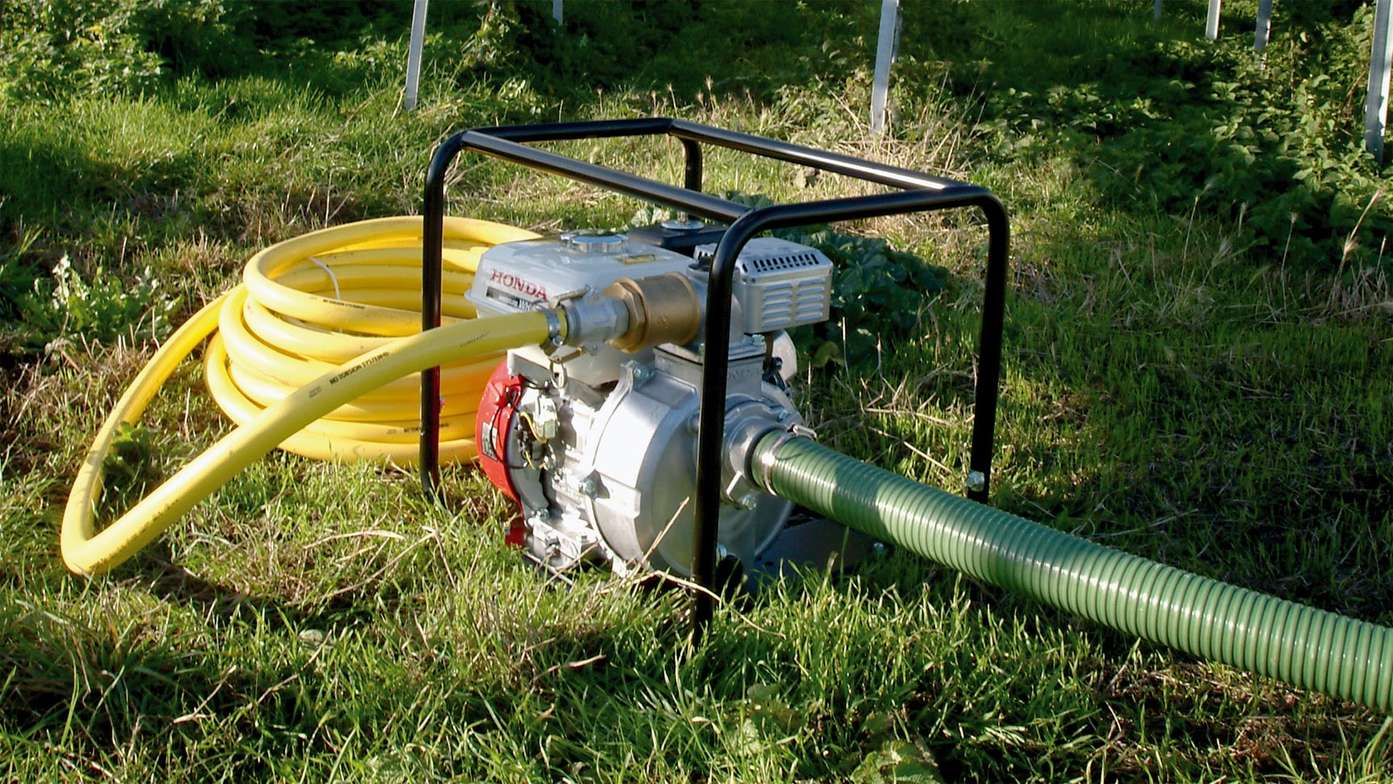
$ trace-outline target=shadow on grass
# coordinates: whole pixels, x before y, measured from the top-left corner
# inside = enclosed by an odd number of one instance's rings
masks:
[[[195,151],[189,150],[127,163],[97,158],[73,141],[32,133],[24,137],[0,136],[0,192],[6,195],[0,203],[0,216],[12,224],[23,223],[29,230],[38,227],[54,232],[73,231],[79,227],[67,225],[73,215],[89,217],[98,209],[155,222],[175,221],[187,228],[180,216],[177,192],[195,182],[200,164]]]
[[[1334,554],[1320,569],[1321,576],[1279,592],[1338,606],[1347,601],[1362,615],[1377,613],[1392,589],[1380,568],[1388,552],[1373,530],[1340,537],[1310,522],[1330,518],[1378,527],[1387,519],[1387,465],[1378,444],[1362,444],[1354,461],[1339,448],[1365,431],[1358,417],[1325,416],[1315,437],[1296,397],[1276,403],[1252,395],[1255,380],[1279,370],[1283,360],[1223,359],[1202,343],[1238,344],[1254,336],[1242,331],[1192,333],[1184,324],[1157,327],[1179,352],[1167,360],[1161,345],[1139,341],[1130,348],[1116,310],[1091,311],[1074,302],[1012,305],[1021,331],[1007,341],[1008,360],[1024,379],[1068,387],[1082,402],[1059,415],[1059,429],[1114,455],[1077,474],[1065,460],[1044,466],[1053,477],[1043,486],[1026,488],[1008,502],[1038,504],[1037,518],[1098,516],[1101,503],[1143,522],[1164,517],[1178,500],[1202,511],[1182,520],[1177,533],[1146,531],[1129,542],[1183,537],[1179,552],[1196,559],[1213,541],[1238,580],[1258,583],[1299,573],[1303,542],[1323,537]],[[182,652],[166,642],[127,649],[96,632],[67,646],[51,627],[14,621],[6,669],[17,673],[3,699],[7,714],[33,729],[60,726],[74,691],[93,749],[105,749],[107,737],[128,737],[142,719],[165,721],[190,739],[199,736],[201,720],[176,721],[189,713],[235,717],[228,727],[251,736],[277,724],[286,755],[313,744],[320,717],[336,704],[327,675],[290,664],[228,674],[211,658]],[[606,723],[636,722],[634,706],[658,710],[673,692],[663,660],[682,643],[680,622],[655,634],[664,651],[644,653],[618,634],[559,632],[534,664],[563,716],[563,735],[584,739]],[[140,567],[160,600],[186,604],[204,615],[241,624],[267,623],[284,635],[307,623],[340,628],[376,611],[357,597],[312,615],[271,597],[242,596],[166,563],[148,560]],[[465,725],[526,726],[525,737],[539,740],[553,731],[513,708],[519,696],[505,689],[461,688],[440,703]],[[768,637],[734,634],[714,639],[702,678],[718,679],[729,662],[789,662],[792,643]],[[943,687],[939,676],[926,670],[910,702],[917,726],[933,726],[947,710],[947,724],[982,721],[965,708],[930,697]],[[1213,727],[1204,694],[1195,711],[1181,710],[1156,687],[1151,697],[1151,729],[1172,733],[1172,720]],[[78,176],[73,194],[88,205],[131,197],[110,181],[121,176],[95,166]],[[1275,385],[1289,389],[1357,371],[1355,360],[1301,363]],[[1071,88],[1097,77],[1084,68],[1056,73],[1046,69],[1018,88],[1047,93],[1054,85]],[[862,740],[855,726],[835,727],[850,698],[838,691],[821,721],[849,747]],[[142,191],[166,193],[190,182],[180,161],[140,185]],[[65,159],[66,151],[35,145],[42,161],[40,180],[85,166]],[[965,401],[972,387],[959,375],[943,377],[930,391],[952,403]],[[1240,556],[1281,535],[1284,558],[1256,564]],[[408,708],[413,685],[438,683],[381,684],[390,708]],[[632,62],[617,82],[661,88],[663,81]],[[1058,448],[1017,435],[1021,452],[1045,460]],[[1040,683],[1017,678],[1009,683],[1016,705],[1025,704]],[[1264,481],[1234,489],[1244,465],[1267,465]],[[1065,332],[1087,345],[1070,349],[1062,364],[1049,351]],[[1099,235],[1082,229],[1068,250],[1088,254]],[[1124,635],[1107,635],[1106,653],[1122,658],[1129,649]],[[830,762],[806,762],[809,776],[845,773]],[[580,742],[557,760],[583,762],[595,759]],[[650,753],[662,753],[636,728],[625,740]],[[797,84],[798,69],[766,71],[762,77]],[[1359,601],[1342,595],[1352,584],[1324,579],[1353,573]],[[1091,419],[1086,408],[1123,410],[1115,420]],[[1249,522],[1236,530],[1214,525],[1235,512]],[[567,665],[603,653],[609,663],[572,668]],[[1378,362],[1364,366],[1369,389],[1377,390]],[[1002,12],[1025,14],[1019,21],[1045,27],[1046,20],[1009,7]],[[877,588],[898,584],[898,577],[878,573],[871,578]],[[809,42],[788,59],[815,57],[820,48]],[[1358,335],[1339,346],[1377,352]],[[33,149],[0,150],[21,165]],[[1236,423],[1226,413],[1241,404],[1253,413]],[[1289,472],[1284,461],[1299,453],[1315,453]],[[1276,344],[1289,357],[1304,351],[1301,342]],[[1051,621],[1063,616],[1027,603],[1029,611]],[[1087,164],[1096,150],[1081,143],[1075,155]],[[997,591],[981,590],[979,599],[1009,602]],[[951,764],[955,743],[935,740]],[[1361,404],[1347,386],[1340,393],[1350,408]],[[1152,207],[1137,203],[1120,210],[1150,215]],[[986,73],[1003,88],[1011,79],[989,68]],[[732,80],[712,88],[734,92],[741,84]],[[1250,448],[1231,451],[1234,432]],[[1340,352],[1328,347],[1311,349],[1330,359]],[[1215,726],[1233,739],[1241,726]],[[943,591],[915,582],[906,591]],[[723,692],[741,693],[731,674]],[[1028,71],[1027,50],[1013,73]],[[695,82],[684,85],[685,96],[703,88]],[[1210,736],[1202,726],[1193,732],[1205,744]],[[1339,557],[1348,551],[1358,556],[1353,566]],[[312,69],[332,68],[329,60],[315,60]],[[358,720],[368,726],[384,717],[368,715]],[[1050,416],[1052,411],[1027,408],[1031,415]],[[107,687],[87,690],[81,678]],[[1116,375],[1097,370],[1104,365],[1120,368]],[[693,45],[686,56],[705,56]],[[1208,412],[1194,425],[1193,412]]]

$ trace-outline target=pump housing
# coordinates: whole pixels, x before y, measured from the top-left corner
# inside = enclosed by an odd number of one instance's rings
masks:
[[[532,347],[511,350],[495,372],[477,411],[476,440],[481,462],[491,481],[519,504],[520,514],[508,537],[537,562],[557,571],[588,561],[606,563],[621,574],[640,567],[690,576],[693,559],[693,499],[701,380],[705,358],[715,349],[725,353],[729,360],[725,431],[728,439],[750,438],[774,428],[789,429],[802,425],[790,384],[796,370],[796,356],[787,329],[828,319],[832,264],[821,250],[780,239],[758,237],[747,244],[737,261],[731,341],[718,350],[704,345],[695,327],[664,342],[627,351],[608,344]],[[482,315],[504,314],[581,299],[627,281],[664,277],[668,287],[688,287],[695,302],[704,294],[713,246],[697,246],[694,257],[624,235],[577,232],[552,238],[500,244],[484,252],[468,297]],[[720,555],[750,566],[770,561],[766,556],[789,522],[793,504],[757,490],[738,465],[726,465],[718,540]],[[647,311],[650,331],[665,315]]]

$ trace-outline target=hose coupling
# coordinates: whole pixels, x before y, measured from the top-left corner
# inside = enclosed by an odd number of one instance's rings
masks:
[[[622,304],[627,314],[627,329],[609,341],[611,345],[628,352],[634,352],[664,343],[681,345],[691,342],[697,335],[701,324],[703,311],[701,300],[691,279],[680,273],[670,273],[640,278],[621,278],[603,291],[605,295]]]
[[[537,312],[541,313],[546,320],[548,332],[547,343],[553,347],[559,347],[564,344],[566,336],[569,331],[566,327],[571,323],[569,318],[563,320],[562,315],[556,308],[542,305],[536,308]]]
[[[816,441],[816,431],[797,423],[782,431],[766,433],[757,446],[761,446],[765,441],[769,441],[769,447],[765,449],[755,448],[751,450],[752,466],[751,474],[760,489],[765,492],[773,493],[772,474],[774,466],[777,461],[777,454],[784,445],[796,438],[805,438]]]
[[[564,336],[553,345],[591,346],[610,341],[629,330],[629,314],[623,304],[612,297],[591,290],[547,308],[547,312],[560,312],[564,317],[565,325]]]

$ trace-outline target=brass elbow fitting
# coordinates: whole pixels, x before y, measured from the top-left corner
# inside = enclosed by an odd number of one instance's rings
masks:
[[[685,344],[697,337],[702,317],[702,303],[694,285],[687,276],[674,272],[636,279],[622,278],[605,289],[603,293],[623,304],[628,314],[628,327],[625,332],[609,341],[611,345],[628,352],[634,352],[663,343]]]

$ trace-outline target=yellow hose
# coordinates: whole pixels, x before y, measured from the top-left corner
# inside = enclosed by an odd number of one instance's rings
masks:
[[[419,330],[421,218],[401,217],[359,222],[302,235],[262,250],[246,264],[242,285],[230,291],[218,311],[218,332],[205,355],[205,373],[212,398],[235,423],[246,424],[261,410],[343,362]],[[313,459],[391,462],[402,466],[416,461],[416,450],[410,446],[419,432],[419,379],[408,376],[366,394],[312,424],[280,446]],[[443,293],[444,323],[475,316],[472,306],[464,300],[482,251],[495,244],[537,237],[533,232],[500,224],[449,217],[445,222]],[[460,461],[473,459],[474,411],[497,358],[489,356],[445,366],[442,370],[441,460]]]
[[[518,228],[456,218],[446,220],[446,324],[440,329],[418,335],[419,313],[400,307],[412,290],[419,299],[420,218],[388,218],[317,231],[270,247],[249,260],[242,285],[206,305],[166,341],[121,397],[99,431],[79,471],[65,509],[61,535],[61,551],[68,569],[85,575],[107,571],[127,559],[198,502],[277,445],[307,456],[340,460],[364,458],[406,464],[415,458],[420,403],[409,375],[435,365],[443,366],[442,458],[472,459],[473,412],[498,352],[548,339],[547,319],[539,312],[476,320],[461,297],[483,249],[491,244],[536,236]],[[239,425],[99,534],[92,517],[101,492],[103,465],[119,425],[134,424],[177,365],[216,329],[205,358],[209,388],[218,404]]]

